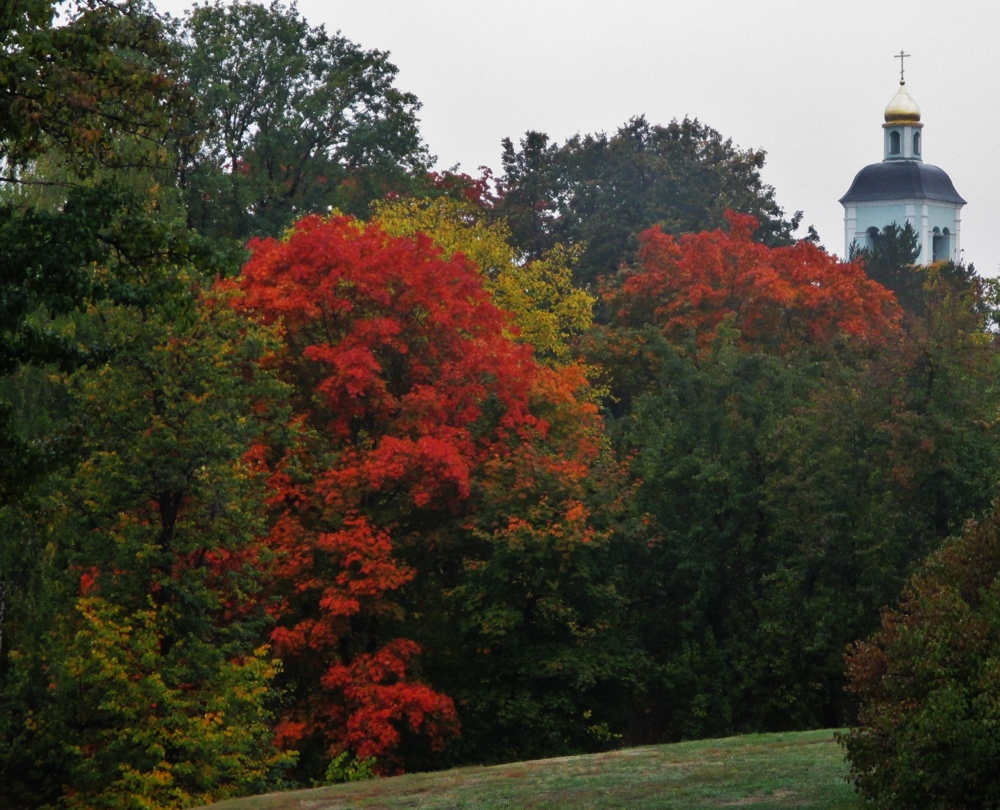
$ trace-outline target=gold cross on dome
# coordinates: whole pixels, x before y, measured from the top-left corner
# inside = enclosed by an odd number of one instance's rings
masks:
[[[904,73],[904,59],[909,57],[912,55],[906,54],[901,50],[899,54],[893,58],[900,58],[900,83],[901,85],[905,84]]]

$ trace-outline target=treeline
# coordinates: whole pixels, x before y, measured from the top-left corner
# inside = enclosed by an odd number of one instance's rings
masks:
[[[836,726],[873,712],[886,633],[852,652],[850,682],[844,672],[847,646],[873,633],[920,563],[994,501],[1000,462],[994,287],[963,265],[916,266],[913,230],[893,226],[851,263],[838,263],[780,209],[760,175],[764,152],[740,149],[697,119],[657,126],[637,117],[615,132],[553,143],[541,132],[503,143],[499,176],[435,173],[418,128],[419,101],[397,88],[389,57],[308,25],[292,7],[216,3],[166,21],[141,4],[25,2],[4,7],[0,114],[0,807],[182,807],[265,790],[473,762],[497,762],[712,735]],[[862,787],[875,797],[888,777],[884,750],[868,766],[863,731],[849,744]],[[939,594],[920,577],[909,610]],[[947,545],[940,566],[965,558]]]

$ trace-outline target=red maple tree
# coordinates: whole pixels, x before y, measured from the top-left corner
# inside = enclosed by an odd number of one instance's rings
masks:
[[[798,242],[789,247],[769,248],[750,239],[758,224],[752,216],[726,212],[729,229],[683,235],[680,240],[653,227],[640,235],[640,271],[628,274],[623,284],[606,295],[623,324],[636,327],[651,322],[678,345],[693,337],[700,349],[710,344],[725,321],[737,329],[744,345],[782,354],[804,346],[828,344],[835,336],[879,343],[898,328],[900,312],[892,293],[868,278],[858,264],[843,263],[809,242]]]
[[[255,240],[241,278],[225,284],[240,290],[236,306],[270,323],[281,320],[286,350],[276,361],[297,392],[292,431],[298,438],[272,467],[272,503],[278,515],[268,540],[278,556],[275,648],[305,687],[277,734],[287,746],[320,737],[333,755],[349,748],[358,757],[376,756],[382,770],[392,770],[404,727],[427,736],[438,749],[458,730],[454,703],[416,677],[420,648],[413,640],[393,637],[390,628],[403,612],[394,594],[415,576],[397,555],[398,543],[435,545],[442,537],[426,527],[460,519],[476,477],[523,456],[551,429],[547,420],[534,414],[533,397],[554,401],[572,394],[579,371],[542,369],[532,360],[531,349],[504,337],[512,329],[507,315],[493,305],[473,267],[461,255],[446,261],[423,235],[414,240],[388,237],[378,226],[343,217],[308,217],[297,224],[286,240]],[[590,451],[579,445],[572,460],[551,462],[576,469]],[[577,405],[577,426],[593,418],[593,409]],[[261,464],[270,450],[259,448]]]

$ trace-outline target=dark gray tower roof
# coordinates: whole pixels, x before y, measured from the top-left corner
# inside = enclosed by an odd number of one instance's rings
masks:
[[[840,203],[873,202],[909,199],[927,199],[963,205],[967,202],[959,195],[947,173],[935,166],[912,160],[894,160],[869,165],[858,172],[847,194],[840,199]]]

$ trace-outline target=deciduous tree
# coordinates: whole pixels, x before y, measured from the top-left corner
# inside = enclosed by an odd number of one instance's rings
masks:
[[[189,97],[177,79],[172,50],[160,20],[140,3],[75,3],[57,4],[31,1],[6,4],[0,12],[2,86],[0,90],[0,244],[0,374],[8,378],[0,381],[0,447],[13,464],[0,470],[0,499],[12,499],[57,460],[56,441],[30,443],[16,425],[27,417],[10,405],[19,396],[9,375],[22,366],[52,364],[67,372],[84,362],[101,362],[100,340],[91,342],[91,354],[83,352],[70,323],[91,301],[106,300],[148,305],[178,291],[173,279],[178,265],[196,262],[211,273],[213,249],[186,234],[173,194],[172,156],[186,141],[192,109]]]
[[[972,522],[914,573],[897,608],[884,610],[880,628],[868,640],[855,643],[847,657],[849,686],[860,702],[857,725],[840,738],[851,764],[851,777],[862,796],[878,808],[917,807],[996,807],[1000,801],[1000,786],[993,763],[1000,754],[1000,740],[996,734],[998,697],[997,671],[1000,619],[997,582],[1000,571],[1000,524],[995,510],[980,522]]]
[[[243,310],[283,324],[286,343],[279,370],[296,387],[301,440],[275,463],[273,503],[279,517],[270,540],[281,561],[275,641],[295,685],[297,701],[280,732],[320,761],[348,748],[361,757],[375,755],[382,770],[394,768],[402,755],[421,761],[419,735],[438,748],[455,732],[457,697],[465,731],[459,755],[502,759],[527,751],[576,750],[587,737],[595,690],[621,674],[612,661],[615,592],[598,561],[606,556],[608,532],[593,523],[590,511],[598,504],[587,482],[602,448],[594,407],[577,399],[584,380],[577,367],[546,368],[534,362],[531,347],[509,339],[510,317],[492,303],[477,269],[460,253],[447,257],[425,236],[390,238],[377,223],[311,217],[300,222],[284,241],[258,241],[238,285]],[[430,685],[419,678],[420,651]],[[446,686],[449,698],[431,687]]]
[[[341,36],[309,25],[292,6],[275,1],[268,6],[253,3],[211,4],[192,9],[180,27],[180,45],[185,79],[201,110],[202,137],[196,150],[189,154],[183,177],[190,224],[203,234],[245,242],[251,236],[277,236],[295,220],[309,213],[328,213],[333,207],[364,216],[370,201],[409,187],[411,175],[423,176],[430,160],[417,129],[418,99],[394,86],[397,70],[384,52],[365,49]]]
[[[528,132],[517,149],[509,139],[504,141],[502,161],[504,174],[500,182],[502,196],[496,210],[510,222],[514,244],[528,256],[539,257],[556,242],[585,249],[574,275],[578,283],[594,285],[600,276],[614,274],[622,263],[633,263],[639,246],[638,234],[655,225],[674,236],[687,232],[705,231],[722,226],[727,208],[757,217],[757,238],[773,246],[790,243],[801,214],[788,221],[774,200],[774,190],[759,177],[766,154],[761,150],[741,150],[710,127],[690,118],[664,126],[652,125],[642,116],[632,119],[610,136],[603,133],[574,137],[561,146],[551,143],[544,133]]]
[[[173,808],[258,791],[272,783],[286,757],[273,748],[271,681],[277,669],[261,639],[268,618],[259,599],[261,574],[271,564],[263,545],[265,477],[245,456],[249,444],[279,423],[284,388],[258,366],[275,344],[269,330],[241,322],[227,304],[203,302],[189,322],[176,323],[130,308],[105,307],[106,333],[121,343],[114,366],[80,369],[66,380],[82,459],[36,487],[36,509],[3,510],[3,554],[34,558],[24,595],[8,612],[0,736],[0,767],[8,807],[32,807],[58,800],[70,807]]]
[[[710,346],[722,324],[736,331],[744,346],[782,355],[812,346],[824,346],[839,338],[879,344],[898,331],[899,310],[891,294],[867,278],[859,266],[842,263],[807,241],[789,247],[769,248],[751,239],[757,223],[754,218],[729,212],[729,232],[719,230],[686,235],[678,239],[655,228],[641,234],[640,270],[625,274],[622,285],[607,295],[617,321],[633,326],[649,323],[656,325],[674,346],[690,340],[698,347]]]

